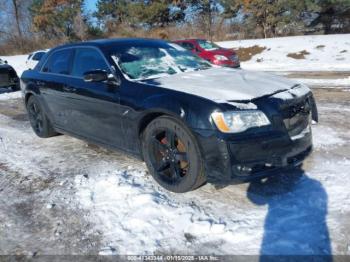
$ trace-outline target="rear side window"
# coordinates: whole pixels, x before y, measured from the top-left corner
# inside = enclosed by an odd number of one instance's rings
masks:
[[[72,72],[72,75],[78,77],[83,77],[84,73],[94,70],[103,70],[108,72],[110,71],[108,66],[106,62],[101,53],[96,50],[97,49],[89,48],[78,48],[80,49],[76,49]]]
[[[32,60],[36,61],[40,61],[43,56],[45,53],[46,52],[37,52],[39,53],[35,53],[32,59]]]
[[[72,53],[72,49],[67,49],[63,50],[60,50],[55,52],[51,55],[50,56],[48,60],[45,64],[42,70],[44,72],[68,75],[70,70],[70,61]]]

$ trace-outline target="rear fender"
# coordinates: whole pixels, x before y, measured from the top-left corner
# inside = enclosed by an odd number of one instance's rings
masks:
[[[51,122],[53,118],[52,115],[52,114],[43,97],[40,91],[40,87],[39,89],[33,82],[28,82],[30,83],[26,84],[24,91],[24,102],[26,107],[28,100],[31,95],[35,95],[38,100],[39,100],[41,104],[44,108],[44,111]]]

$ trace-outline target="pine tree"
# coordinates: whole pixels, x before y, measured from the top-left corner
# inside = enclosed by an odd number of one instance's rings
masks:
[[[30,9],[33,19],[33,27],[36,32],[41,32],[47,37],[65,37],[69,39],[75,39],[74,24],[78,15],[81,15],[81,11],[83,6],[83,0],[34,0],[34,1]]]
[[[211,40],[212,40],[213,34],[213,26],[215,22],[215,18],[217,18],[219,13],[219,2],[216,0],[203,0],[201,1],[191,0],[187,3],[192,7],[190,7],[196,16],[197,20],[202,26],[202,31],[203,29],[207,33],[207,37]]]
[[[336,22],[342,25],[346,25],[350,26],[350,0],[219,0],[224,8],[224,17],[227,18],[235,17],[239,11],[243,11],[246,17],[246,22],[249,24],[255,24],[257,27],[262,29],[263,35],[265,37],[275,36],[277,28],[286,27],[290,27],[299,24],[303,27],[308,27],[312,28],[320,24],[323,25],[325,33],[332,33],[332,24]],[[305,16],[316,17],[313,21],[307,21],[311,19],[305,19]]]
[[[333,32],[332,25],[337,22],[339,26],[346,26],[350,27],[350,0],[304,0],[308,3],[304,11],[316,13],[318,15],[316,19],[309,26],[315,26],[318,24],[324,25],[323,26],[325,34]],[[347,28],[348,30],[344,29],[346,31],[350,30],[350,28]]]
[[[255,23],[258,28],[261,28],[264,37],[274,36],[276,33],[276,29],[279,24],[284,24],[288,23],[291,17],[290,8],[289,8],[292,1],[288,0],[222,0],[222,4],[224,8],[224,14],[226,17],[235,16],[239,10],[242,10],[246,17],[249,22]]]
[[[186,6],[183,0],[150,0],[146,1],[140,0],[99,0],[97,3],[97,10],[94,15],[104,26],[107,32],[112,31],[120,25],[125,24],[132,27],[144,27],[149,28],[160,27],[164,27],[172,23],[175,23],[183,20],[185,16],[184,9],[185,11]]]
[[[107,30],[107,31],[111,31],[117,26],[121,24],[126,23],[128,19],[129,13],[128,7],[131,1],[125,0],[98,0],[97,5],[97,11],[93,14],[97,19]]]

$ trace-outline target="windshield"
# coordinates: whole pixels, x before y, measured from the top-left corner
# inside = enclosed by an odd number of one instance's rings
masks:
[[[202,48],[209,51],[211,50],[215,50],[220,49],[220,47],[214,43],[209,41],[203,40],[197,40],[197,41],[201,48]]]
[[[163,44],[163,43],[158,46],[153,45],[151,46],[134,46],[120,47],[112,53],[112,57],[124,74],[125,74],[131,79],[146,79],[153,78],[185,72],[203,70],[210,68],[211,66],[208,62],[196,56],[179,46],[174,44]]]

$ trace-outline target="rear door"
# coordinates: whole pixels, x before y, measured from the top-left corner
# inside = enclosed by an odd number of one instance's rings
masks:
[[[85,72],[96,70],[103,70],[112,75],[112,71],[102,52],[96,48],[92,47],[80,47],[75,50],[74,60],[71,73],[72,77],[66,88],[71,92],[71,98],[75,101],[71,105],[73,126],[72,127],[74,132],[102,143],[111,145],[117,147],[121,147],[123,140],[123,136],[121,127],[120,98],[119,87],[107,82],[85,82],[83,78]]]

